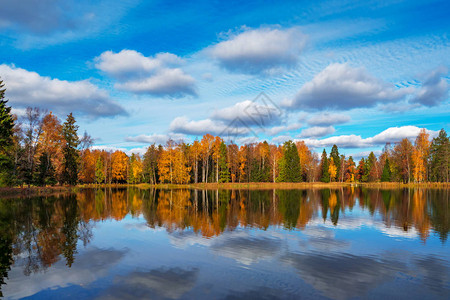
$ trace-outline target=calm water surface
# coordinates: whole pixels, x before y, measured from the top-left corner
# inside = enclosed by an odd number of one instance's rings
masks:
[[[161,299],[350,299],[358,298],[448,299],[450,294],[450,248],[448,238],[450,227],[450,192],[446,190],[378,190],[345,188],[332,190],[235,190],[231,191],[147,190],[84,190],[76,194],[22,199],[0,199],[0,292],[6,299],[29,298],[39,299],[84,298],[107,299],[140,298]]]

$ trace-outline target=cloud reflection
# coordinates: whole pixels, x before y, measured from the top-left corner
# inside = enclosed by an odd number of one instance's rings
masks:
[[[171,268],[169,269],[157,269],[146,272],[144,271],[136,271],[124,276],[119,276],[115,278],[114,285],[101,296],[100,299],[140,299],[144,298],[149,299],[177,299],[189,291],[195,286],[198,276],[199,269],[186,270],[178,268]]]

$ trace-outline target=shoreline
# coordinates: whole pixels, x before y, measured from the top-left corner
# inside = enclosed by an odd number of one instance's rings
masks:
[[[62,193],[71,193],[76,192],[81,189],[98,188],[113,188],[118,189],[131,187],[135,187],[141,189],[199,189],[207,190],[216,189],[223,189],[227,190],[236,189],[264,190],[271,189],[325,189],[327,188],[334,189],[346,187],[357,187],[387,189],[413,188],[450,189],[450,183],[429,182],[425,183],[410,183],[386,182],[358,183],[334,182],[330,183],[314,182],[288,183],[252,182],[248,183],[208,183],[186,184],[158,184],[154,185],[145,183],[137,184],[82,184],[74,186],[60,186],[38,187],[34,186],[28,187],[4,187],[0,188],[0,197],[20,197],[41,196]]]

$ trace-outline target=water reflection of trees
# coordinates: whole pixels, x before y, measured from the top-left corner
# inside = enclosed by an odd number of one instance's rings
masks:
[[[110,218],[121,220],[128,214],[135,216],[143,214],[150,227],[164,227],[169,231],[190,229],[206,237],[219,235],[226,230],[232,230],[238,226],[266,229],[270,226],[282,226],[287,229],[302,229],[313,219],[321,218],[339,227],[339,218],[348,211],[353,210],[356,205],[374,215],[379,216],[387,227],[395,227],[407,231],[415,229],[423,240],[427,240],[432,228],[438,234],[442,241],[446,241],[450,225],[449,191],[420,189],[388,190],[343,188],[341,189],[306,190],[146,190],[133,189],[123,190],[89,190],[78,195],[78,204],[81,218],[84,222],[104,220]]]
[[[79,218],[79,208],[76,195],[66,195],[62,196],[40,197],[25,199],[0,199],[0,284],[3,284],[14,258],[15,264],[23,267],[24,274],[28,275],[39,270],[44,270],[62,258],[64,258],[68,267],[72,265],[76,252],[78,239],[82,241],[92,235],[90,225]]]
[[[88,244],[92,238],[92,226],[97,222],[109,219],[121,220],[128,214],[134,217],[143,215],[149,227],[163,227],[170,231],[190,229],[206,238],[219,235],[226,230],[233,230],[238,226],[253,227],[265,230],[270,226],[281,226],[287,229],[302,229],[312,220],[322,219],[338,226],[342,215],[358,206],[383,221],[386,227],[396,227],[408,232],[414,228],[425,242],[433,228],[443,242],[446,241],[450,227],[449,190],[422,189],[384,190],[347,188],[316,190],[154,190],[130,189],[108,190],[86,190],[76,194],[25,199],[0,200],[0,286],[6,276],[14,256],[15,264],[23,266],[25,275],[45,269],[63,258],[69,267],[73,264],[79,243]]]

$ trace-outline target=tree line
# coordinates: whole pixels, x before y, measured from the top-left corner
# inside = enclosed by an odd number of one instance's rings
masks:
[[[380,156],[376,157],[373,152],[356,162],[352,156],[347,157],[339,152],[338,146],[334,145],[328,155],[324,149],[320,157],[302,141],[288,141],[281,145],[270,144],[266,141],[238,146],[235,142],[227,143],[220,137],[207,134],[192,143],[178,142],[170,140],[164,145],[151,144],[143,156],[134,153],[129,156],[123,151],[109,151],[92,149],[93,139],[86,133],[80,137],[74,116],[70,113],[64,122],[52,113],[43,112],[36,108],[28,108],[20,120],[14,115],[4,99],[5,90],[0,80],[0,186],[35,185],[41,186],[60,184],[144,183],[157,184],[162,183],[181,184],[192,183],[261,182],[415,182],[450,182],[450,141],[444,128],[431,141],[428,133],[423,128],[413,143],[406,138],[394,144],[386,144]]]

